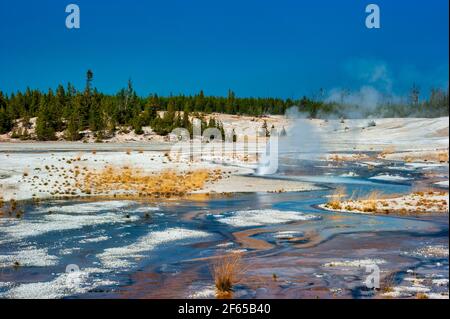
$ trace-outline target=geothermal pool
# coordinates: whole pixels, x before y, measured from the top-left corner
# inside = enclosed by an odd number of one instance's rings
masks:
[[[335,186],[345,184],[349,193],[356,191],[362,194],[375,190],[390,194],[408,193],[411,189],[411,182],[421,178],[421,171],[404,165],[383,164],[370,169],[360,164],[344,164],[337,166],[304,160],[300,168],[295,157],[283,162],[277,177],[313,181],[324,188],[318,191],[270,194],[266,193],[240,194],[198,200],[138,201],[51,201],[25,205],[24,218],[0,217],[0,298],[214,298],[214,287],[211,275],[211,257],[234,251],[242,251],[247,269],[245,279],[235,287],[233,298],[354,298],[413,297],[418,293],[425,293],[434,298],[448,298],[448,216],[402,217],[336,213],[321,210],[316,206],[325,202]],[[366,266],[376,264],[381,272],[381,285],[390,289],[373,290],[365,287]],[[444,174],[448,168],[439,168]]]

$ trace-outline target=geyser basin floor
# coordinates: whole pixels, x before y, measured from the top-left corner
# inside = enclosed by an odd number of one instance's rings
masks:
[[[397,277],[393,285],[404,287],[409,281],[402,282],[411,271],[428,280],[427,292],[441,295],[445,289],[439,279],[448,279],[448,256],[416,254],[429,246],[442,246],[448,250],[448,217],[427,218],[427,220],[377,216],[365,216],[329,213],[316,209],[314,205],[325,202],[328,190],[302,193],[266,194],[248,194],[229,199],[218,199],[202,202],[180,202],[155,204],[128,202],[120,204],[116,202],[103,203],[104,210],[99,211],[96,205],[73,202],[48,202],[39,207],[27,206],[24,220],[3,218],[0,233],[3,243],[0,247],[2,264],[0,292],[2,297],[33,298],[57,298],[66,297],[89,298],[114,297],[162,298],[210,297],[212,281],[209,271],[209,257],[242,248],[239,238],[233,237],[233,233],[247,229],[254,229],[252,239],[268,242],[270,249],[245,249],[245,261],[250,266],[245,281],[237,288],[235,297],[245,298],[350,297],[382,297],[380,293],[368,291],[362,286],[365,276],[364,267],[356,267],[361,260],[381,261],[382,277],[393,274]],[[254,226],[220,222],[220,218],[210,218],[226,212],[242,212],[251,209],[255,211],[294,211],[319,218],[297,218]],[[67,265],[77,265],[80,269],[78,276],[65,274]],[[29,225],[33,231],[19,231],[20,222]],[[397,288],[399,297],[411,297],[403,288]],[[43,228],[36,226],[50,218],[50,226]],[[82,217],[96,218],[94,223],[84,223]],[[394,191],[405,190],[405,186],[389,186]],[[194,291],[207,291],[203,294],[194,294]],[[75,213],[78,206],[82,214]],[[284,233],[293,237],[279,236]],[[90,205],[92,212],[86,212]]]
[[[377,189],[387,194],[409,194],[415,182],[432,184],[434,180],[429,178],[430,173],[448,176],[448,165],[411,167],[403,163],[379,159],[375,165],[360,162],[342,163],[319,162],[290,158],[281,162],[279,178],[317,183],[324,189],[297,193],[252,193],[188,201],[174,200],[154,202],[120,201],[50,201],[37,204],[19,204],[24,211],[22,219],[6,215],[0,218],[0,298],[158,298],[213,297],[213,281],[210,274],[211,257],[234,251],[243,251],[245,264],[249,266],[245,280],[235,288],[234,298],[316,298],[353,298],[416,297],[419,292],[434,298],[448,297],[448,216],[421,216],[417,217],[369,216],[322,211],[318,206],[328,201],[332,188],[344,184],[350,194],[356,191],[362,195]],[[365,265],[374,262],[381,270],[382,290],[375,291],[365,288]],[[369,178],[383,174],[389,174],[408,178],[400,180],[374,180]],[[80,270],[75,274],[66,274],[66,268],[72,269],[74,264]],[[265,178],[265,183],[270,183],[272,178]]]

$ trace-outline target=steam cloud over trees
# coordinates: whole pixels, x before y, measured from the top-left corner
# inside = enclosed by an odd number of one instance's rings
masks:
[[[55,91],[50,89],[46,92],[27,88],[24,92],[6,94],[0,91],[0,134],[12,132],[13,137],[29,140],[28,130],[31,126],[30,119],[36,117],[36,138],[40,140],[56,140],[56,132],[64,132],[64,139],[75,141],[81,139],[83,130],[90,130],[96,134],[98,140],[111,136],[120,127],[130,127],[138,134],[142,134],[144,126],[151,126],[154,132],[160,135],[168,135],[175,127],[187,128],[192,134],[192,124],[190,118],[194,116],[202,119],[202,128],[215,127],[223,131],[223,125],[212,118],[208,121],[201,116],[212,112],[242,115],[259,116],[268,114],[284,115],[289,108],[296,104],[299,112],[306,113],[313,118],[344,117],[428,117],[449,116],[449,89],[433,88],[426,98],[421,98],[420,88],[413,85],[409,96],[401,99],[384,96],[367,90],[354,93],[346,90],[331,93],[331,98],[324,98],[324,89],[316,97],[304,97],[299,100],[264,97],[251,97],[239,98],[230,89],[226,97],[208,96],[202,91],[192,96],[181,95],[161,96],[152,93],[146,97],[138,96],[130,80],[127,86],[114,95],[103,94],[93,86],[94,74],[89,70],[86,75],[86,85],[84,90],[78,90],[69,83],[66,87],[59,85]]]

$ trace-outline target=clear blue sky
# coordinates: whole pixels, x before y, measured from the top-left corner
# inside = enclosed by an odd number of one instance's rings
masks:
[[[365,85],[371,85],[396,94],[404,94],[414,81],[425,91],[431,86],[448,86],[448,0],[420,0],[403,1],[381,0],[307,0],[116,0],[112,1],[94,0],[0,0],[0,90],[9,92],[28,87],[46,89],[70,81],[81,89],[84,85],[84,76],[88,68],[94,71],[94,86],[108,93],[116,92],[131,78],[139,95],[144,95],[153,92],[166,95],[172,93],[192,94],[202,89],[210,95],[226,95],[228,88],[232,89],[240,96],[263,96],[296,97],[313,94],[321,88],[329,90],[343,87],[355,89]],[[69,30],[65,28],[65,6],[74,2],[81,7],[81,30]],[[381,8],[381,30],[365,29],[365,5],[376,2]]]

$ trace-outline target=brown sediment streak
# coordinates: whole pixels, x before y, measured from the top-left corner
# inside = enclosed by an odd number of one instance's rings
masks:
[[[193,212],[189,212],[182,215],[181,219],[187,221],[191,221],[195,219],[195,218],[201,214],[203,213],[201,212],[195,211]]]
[[[274,246],[263,240],[256,239],[250,237],[257,234],[266,233],[272,232],[272,230],[262,229],[259,228],[255,229],[251,229],[243,231],[235,232],[232,234],[236,239],[237,242],[240,243],[242,248],[251,249],[262,250],[266,250],[274,248]]]
[[[335,221],[338,221],[349,218],[349,216],[341,215],[329,215],[331,216],[327,216],[327,219]]]
[[[449,127],[445,127],[447,128],[443,128],[436,131],[429,136],[433,137],[448,137],[449,135]]]
[[[308,242],[304,243],[295,244],[294,247],[297,248],[310,248],[318,245],[323,241],[323,237],[320,236],[317,232],[313,231],[309,232],[306,232],[302,239],[308,239]]]

